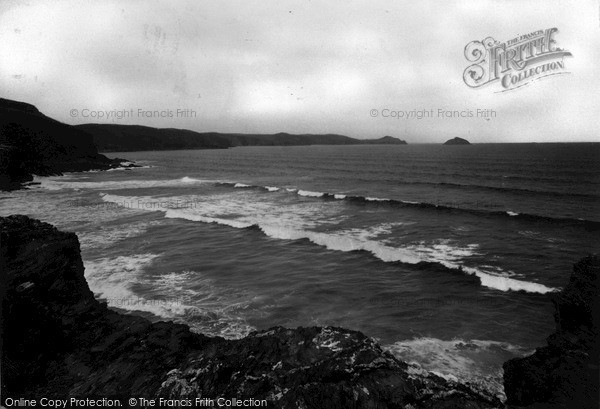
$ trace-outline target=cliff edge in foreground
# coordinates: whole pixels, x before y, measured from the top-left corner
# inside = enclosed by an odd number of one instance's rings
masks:
[[[0,268],[2,299],[2,405],[7,398],[118,398],[126,408],[130,397],[185,399],[206,398],[266,399],[268,408],[491,408],[503,406],[497,398],[476,393],[467,386],[442,379],[432,374],[421,374],[381,349],[377,343],[359,332],[330,327],[321,327],[289,329],[279,327],[253,333],[243,339],[229,340],[192,333],[187,326],[168,322],[152,323],[143,318],[114,312],[95,299],[86,282],[76,234],[61,232],[51,225],[23,216],[12,216],[0,219]]]
[[[600,400],[600,339],[599,335],[600,321],[600,259],[595,256],[585,258],[576,263],[568,285],[552,298],[555,308],[556,331],[547,339],[548,345],[537,349],[531,356],[509,360],[504,365],[504,385],[508,404],[514,407],[541,408],[563,408],[598,409]]]

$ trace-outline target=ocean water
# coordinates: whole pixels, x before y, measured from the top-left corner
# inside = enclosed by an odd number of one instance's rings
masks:
[[[219,150],[110,153],[138,162],[143,168],[70,174],[60,177],[37,178],[28,190],[0,193],[0,215],[27,214],[79,234],[88,283],[98,298],[124,312],[187,323],[198,332],[234,338],[276,325],[290,326],[333,325],[359,330],[373,337],[394,354],[420,368],[502,393],[502,363],[509,358],[530,353],[554,330],[550,294],[567,284],[573,263],[600,247],[600,144],[485,144],[466,146],[413,145],[391,146],[248,147]]]

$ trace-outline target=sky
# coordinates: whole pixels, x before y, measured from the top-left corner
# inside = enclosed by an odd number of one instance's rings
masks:
[[[600,57],[600,6],[597,0],[563,1],[534,0],[388,1],[183,0],[179,1],[1,1],[0,6],[0,96],[35,104],[42,113],[68,124],[95,123],[135,124],[202,131],[257,133],[334,133],[368,139],[390,135],[415,143],[437,143],[458,135],[475,143],[510,142],[600,141],[600,75],[596,72]],[[470,64],[463,53],[468,42],[491,37],[500,43],[522,35],[556,26],[555,43],[573,55],[564,59],[564,74],[549,76],[503,93],[499,81],[476,89],[466,85],[462,74]],[[429,111],[430,117],[406,117],[408,111]],[[489,118],[477,117],[477,110],[493,110]]]

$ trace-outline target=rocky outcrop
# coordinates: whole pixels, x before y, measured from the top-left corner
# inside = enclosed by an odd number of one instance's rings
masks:
[[[598,409],[600,394],[599,388],[600,378],[600,340],[598,332],[600,325],[600,259],[596,256],[590,256],[576,263],[569,283],[561,292],[553,296],[555,311],[556,330],[547,340],[548,345],[537,349],[531,356],[509,360],[504,365],[504,382],[507,404],[517,407],[544,408],[565,408]]]
[[[42,176],[59,175],[65,172],[90,170],[95,169],[107,169],[120,166],[122,159],[110,159],[98,153],[91,135],[74,127],[61,123],[43,115],[32,105],[24,103],[0,98],[0,190],[19,189],[22,183],[33,180],[33,174]]]
[[[117,398],[127,407],[129,397],[139,397],[187,400],[226,398],[266,400],[269,408],[489,408],[502,406],[497,398],[474,392],[469,387],[418,371],[383,351],[375,341],[358,332],[333,327],[288,329],[279,327],[253,333],[242,339],[230,340],[193,333],[184,325],[167,322],[153,322],[131,315],[121,315],[95,300],[85,280],[76,234],[61,232],[51,225],[23,216],[0,217],[0,251],[2,286],[2,397],[37,399],[44,397]]]
[[[399,145],[397,144],[405,145],[408,143],[404,140],[399,139],[388,135],[385,136],[381,138],[365,141],[365,143],[380,144],[392,144]]]
[[[444,145],[470,145],[470,142],[465,139],[459,137],[455,137],[455,138],[450,139],[445,142]]]

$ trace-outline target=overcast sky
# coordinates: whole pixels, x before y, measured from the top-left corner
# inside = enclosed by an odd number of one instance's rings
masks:
[[[597,0],[561,1],[314,1],[249,0],[235,1],[3,1],[0,5],[0,89],[3,97],[30,102],[46,114],[68,124],[95,122],[186,128],[199,131],[270,133],[338,133],[360,138],[372,138],[390,135],[406,139],[409,143],[439,142],[455,136],[465,137],[473,142],[578,141],[600,141],[600,8]],[[463,72],[469,64],[464,55],[465,44],[491,36],[502,42],[523,34],[557,26],[556,44],[574,55],[564,60],[567,74],[548,77],[512,91],[500,93],[500,83],[474,89],[463,82]],[[424,109],[467,110],[494,109],[496,118],[449,118],[397,119],[381,117],[384,111]],[[135,113],[127,118],[98,119],[81,117],[94,111],[131,110]],[[139,117],[139,111],[173,111],[173,118]],[[177,108],[196,111],[196,118],[176,117]]]

